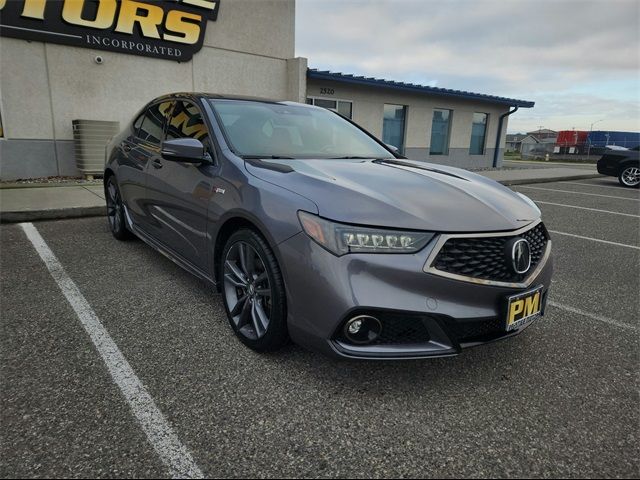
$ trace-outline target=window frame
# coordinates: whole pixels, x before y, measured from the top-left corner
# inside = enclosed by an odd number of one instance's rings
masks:
[[[337,103],[335,109],[327,108],[329,110],[340,115],[345,116],[340,114],[338,110],[338,102],[351,103],[351,116],[346,118],[352,120],[354,115],[354,101],[342,98],[325,97],[317,96],[307,96],[306,99],[308,105],[319,106],[315,104],[316,99],[317,100],[333,101]],[[308,103],[308,99],[312,101],[312,103]],[[327,107],[319,107],[321,108],[325,108]]]
[[[474,111],[472,115],[470,142],[469,151],[469,156],[482,156],[486,155],[486,149],[488,133],[490,116],[489,112],[476,112]],[[477,114],[481,114],[485,115],[486,119],[484,126],[485,128],[483,138],[482,150],[481,153],[472,153],[471,150],[472,145],[471,144],[473,137],[473,128],[474,122],[473,117]]]
[[[213,139],[213,131],[207,119],[204,109],[194,99],[182,97],[174,97],[172,100],[173,104],[171,108],[170,114],[167,118],[168,120],[165,125],[164,134],[165,140],[168,127],[170,122],[173,117],[175,109],[175,102],[181,101],[192,105],[197,109],[200,114],[203,124],[207,130],[207,142],[202,142],[205,147],[205,153],[207,153],[211,156],[213,165],[218,165],[218,158],[215,146],[215,142]]]
[[[144,120],[147,118],[147,114],[151,108],[166,102],[174,103],[175,99],[165,99],[163,100],[157,100],[147,105],[143,111],[136,119],[133,124],[135,132],[134,133],[135,138],[149,146],[156,148],[161,149],[163,143],[165,139],[166,130],[167,124],[167,119],[172,115],[173,111],[173,104],[170,108],[170,112],[169,116],[165,116],[164,119],[162,129],[162,138],[160,138],[160,143],[156,144],[145,139],[140,136],[140,130],[144,124]],[[142,121],[137,129],[135,129],[135,123],[140,117],[144,117]]]
[[[432,108],[431,123],[431,127],[429,145],[429,156],[433,155],[438,156],[449,156],[450,150],[451,133],[453,124],[453,120],[454,110],[450,108],[436,107]],[[440,153],[436,153],[432,152],[433,128],[434,115],[436,111],[448,111],[449,113],[448,126],[447,130],[446,147],[444,152]]]

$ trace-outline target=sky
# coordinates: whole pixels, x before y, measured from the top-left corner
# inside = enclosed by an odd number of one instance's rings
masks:
[[[510,117],[508,131],[512,133],[536,130],[541,127],[556,130],[609,130],[640,131],[640,0],[296,0],[296,56],[308,57],[310,68],[315,68],[535,101],[535,108],[520,110]]]

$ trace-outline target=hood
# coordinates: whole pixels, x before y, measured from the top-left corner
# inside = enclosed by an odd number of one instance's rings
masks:
[[[411,160],[357,160],[309,159],[275,160],[246,160],[246,169],[254,176],[302,195],[317,204],[320,216],[337,222],[404,229],[444,232],[471,232],[513,230],[526,225],[541,216],[539,210],[510,189],[490,179],[461,169]]]

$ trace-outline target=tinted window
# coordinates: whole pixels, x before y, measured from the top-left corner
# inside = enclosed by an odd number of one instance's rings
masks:
[[[147,110],[138,133],[138,137],[148,142],[159,146],[163,137],[164,124],[166,116],[170,109],[172,102],[168,101],[162,103],[156,104],[152,106]]]
[[[297,158],[335,158],[349,156],[369,158],[392,158],[391,154],[365,133],[336,114],[322,108],[261,102],[221,100],[211,100],[212,104],[221,121],[221,125],[232,148],[240,155],[269,156],[281,156]]]
[[[384,143],[395,146],[401,153],[404,152],[405,120],[406,112],[406,106],[386,104],[384,106],[383,135],[383,139]]]
[[[135,135],[137,135],[145,115],[143,114],[141,114],[135,121],[133,125],[133,130]]]
[[[208,131],[203,119],[202,115],[197,107],[192,103],[184,101],[177,101],[174,108],[167,130],[166,139],[191,138],[197,139],[206,144],[208,143]]]
[[[470,147],[470,155],[483,155],[484,153],[486,134],[486,130],[488,115],[484,113],[474,113],[473,118]]]
[[[434,109],[433,114],[431,135],[430,150],[430,155],[448,155],[449,143],[449,135],[452,110]]]

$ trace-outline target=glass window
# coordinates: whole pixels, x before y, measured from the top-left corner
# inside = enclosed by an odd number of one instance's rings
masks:
[[[336,110],[337,106],[337,104],[335,100],[318,99],[314,99],[314,105],[320,107],[332,110]]]
[[[434,109],[433,114],[431,134],[430,151],[430,155],[448,155],[449,143],[450,127],[452,115],[452,111],[443,109]]]
[[[405,120],[406,114],[406,106],[385,104],[384,109],[383,131],[382,135],[384,143],[395,146],[402,153],[404,153]]]
[[[133,125],[133,130],[135,135],[137,135],[140,127],[145,116],[144,114],[141,114],[135,121]]]
[[[343,101],[338,101],[338,106],[337,111],[342,115],[350,119],[352,118],[352,104],[351,102]]]
[[[203,119],[202,115],[198,108],[192,103],[184,101],[176,101],[167,130],[166,139],[193,138],[197,139],[206,144],[209,137],[208,131]]]
[[[160,146],[163,136],[164,125],[166,117],[171,107],[172,103],[171,101],[156,104],[150,107],[147,111],[138,132],[138,137],[148,142]]]
[[[348,101],[340,100],[335,100],[316,98],[307,98],[306,103],[328,109],[338,113],[350,119],[352,118],[352,102]]]
[[[244,156],[268,157],[275,156],[297,158],[315,158],[326,159],[346,157],[379,158],[392,158],[391,154],[360,129],[339,116],[325,110],[299,105],[290,105],[253,101],[227,100],[211,100],[225,135],[235,152]]]
[[[483,155],[484,153],[486,136],[486,131],[488,116],[486,113],[474,113],[473,118],[470,147],[470,155]]]

